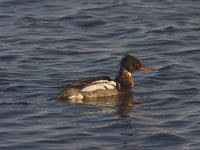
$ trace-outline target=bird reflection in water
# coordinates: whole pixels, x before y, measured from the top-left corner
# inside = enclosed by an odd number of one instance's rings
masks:
[[[117,107],[117,114],[121,117],[128,117],[130,112],[133,108],[134,102],[134,98],[133,100],[134,95],[133,91],[130,91],[124,95],[120,97],[118,106]]]
[[[134,103],[133,96],[134,95],[133,91],[132,91],[127,92],[127,93],[120,96],[116,96],[92,98],[76,99],[71,100],[69,99],[60,99],[63,101],[67,103],[74,104],[84,104],[96,106],[103,107],[108,107],[114,110],[115,110],[116,114],[117,114],[121,117],[128,117],[130,112],[133,108]]]

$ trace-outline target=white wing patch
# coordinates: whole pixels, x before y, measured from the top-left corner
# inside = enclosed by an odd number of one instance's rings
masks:
[[[81,90],[83,92],[92,92],[96,90],[99,90],[112,89],[116,88],[116,82],[115,81],[101,80],[97,80],[99,81],[95,81],[91,83],[92,84],[86,87]]]

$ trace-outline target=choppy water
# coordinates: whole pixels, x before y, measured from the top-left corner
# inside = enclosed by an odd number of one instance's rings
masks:
[[[47,149],[114,149],[146,149],[151,150],[160,149],[165,150],[172,149],[181,150],[189,149],[196,150],[200,149],[200,62],[200,1],[196,0],[137,0],[133,1],[129,0],[95,0],[91,1],[87,0],[0,0],[0,7],[0,124],[0,149],[8,150]],[[71,104],[58,101],[52,98],[57,94],[68,84],[79,78],[98,75],[107,75],[114,78],[119,68],[119,60],[127,52],[139,57],[144,65],[156,68],[160,72],[138,72],[134,73],[136,83],[134,90],[134,102],[138,103],[127,109],[121,109],[109,106],[99,106],[84,104]]]

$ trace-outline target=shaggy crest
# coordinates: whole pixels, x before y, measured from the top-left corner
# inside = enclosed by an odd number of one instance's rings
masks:
[[[139,70],[142,65],[141,64],[139,60],[140,59],[138,59],[135,57],[128,54],[129,55],[124,56],[121,60],[120,65],[121,70],[123,68],[132,73],[134,70]]]

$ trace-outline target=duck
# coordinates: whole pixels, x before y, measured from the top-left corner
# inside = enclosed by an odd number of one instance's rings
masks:
[[[116,96],[122,96],[127,93],[134,90],[133,89],[134,85],[134,81],[132,77],[132,73],[137,70],[146,71],[155,71],[155,69],[143,66],[138,58],[132,55],[128,54],[121,59],[118,73],[115,79],[113,79],[107,76],[99,76],[84,78],[76,81],[71,84],[70,84],[56,96],[57,99],[64,100],[81,100],[85,99],[102,98]]]

